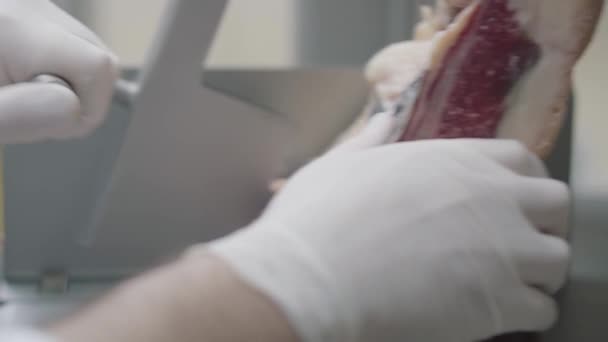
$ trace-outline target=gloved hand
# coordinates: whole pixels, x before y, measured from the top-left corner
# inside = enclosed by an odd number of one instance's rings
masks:
[[[117,77],[116,59],[92,32],[53,4],[47,0],[0,0],[0,144],[32,142],[48,138],[63,139],[83,136],[97,127],[105,117],[113,90],[113,84]],[[40,74],[52,74],[68,82],[74,91],[60,85],[27,83]]]
[[[225,260],[248,283],[272,299],[282,310],[303,341],[415,341],[436,342],[455,341],[470,342],[513,331],[539,331],[550,327],[556,318],[556,305],[551,296],[564,284],[570,249],[562,238],[566,233],[570,193],[563,184],[547,178],[543,165],[521,145],[510,141],[484,140],[452,140],[415,142],[358,150],[367,144],[356,142],[317,160],[297,173],[274,199],[260,219],[247,228],[192,253],[209,250]],[[370,138],[387,127],[377,123],[378,130],[371,129],[362,135]]]

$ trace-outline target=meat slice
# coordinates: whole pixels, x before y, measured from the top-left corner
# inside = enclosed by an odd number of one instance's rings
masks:
[[[496,138],[497,127],[507,107],[507,97],[517,83],[538,60],[540,56],[540,47],[529,38],[521,26],[516,16],[516,12],[508,6],[509,0],[487,0],[471,10],[465,24],[452,33],[456,36],[454,42],[440,58],[439,66],[427,74],[424,87],[412,112],[410,122],[400,140],[415,140],[433,138],[457,138],[461,137],[482,138]]]
[[[404,114],[404,127],[399,140],[411,140],[441,138],[502,138],[519,140],[543,158],[548,155],[560,130],[568,98],[571,92],[571,76],[573,68],[590,41],[600,14],[603,0],[485,0],[471,1],[441,0],[434,11],[427,10],[422,24],[418,25],[418,41],[407,42],[391,46],[374,57],[368,66],[367,75],[383,105],[387,108],[398,101],[401,94],[421,78],[423,83],[415,100]],[[452,22],[445,26],[446,17]]]

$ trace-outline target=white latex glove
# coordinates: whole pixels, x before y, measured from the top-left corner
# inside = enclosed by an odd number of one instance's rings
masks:
[[[379,341],[470,342],[509,332],[545,330],[556,320],[556,305],[551,297],[564,283],[569,257],[569,247],[561,237],[566,233],[570,194],[564,184],[548,179],[542,164],[521,145],[512,141],[478,140],[426,141],[360,150],[351,147],[369,145],[387,128],[385,115],[347,147],[319,159],[296,174],[275,198],[261,218],[251,226],[207,247],[225,260],[250,284],[272,299],[283,311],[303,341]]]
[[[97,127],[105,117],[113,90],[113,84],[117,77],[116,59],[93,33],[48,0],[0,0],[0,144],[32,142],[48,138],[61,139],[83,136]],[[58,85],[26,83],[41,74],[50,74],[59,77],[68,82],[74,91]]]

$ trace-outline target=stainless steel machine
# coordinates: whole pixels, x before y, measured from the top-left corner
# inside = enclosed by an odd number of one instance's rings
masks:
[[[360,112],[366,99],[367,88],[360,71],[354,68],[307,68],[284,70],[203,70],[202,63],[212,43],[226,5],[226,0],[189,1],[176,0],[169,3],[154,43],[141,70],[126,70],[107,121],[90,137],[81,140],[8,147],[5,152],[6,241],[3,255],[4,275],[10,284],[1,290],[0,325],[21,322],[39,322],[59,317],[63,309],[70,311],[117,280],[145,269],[195,243],[217,238],[245,225],[258,215],[270,196],[268,184],[321,152]]]
[[[302,165],[326,148],[359,113],[365,102],[368,91],[360,70],[370,55],[390,42],[408,37],[416,15],[416,1],[396,0],[302,0],[298,2],[298,62],[302,67],[285,70],[203,70],[201,63],[209,49],[228,0],[172,0],[144,66],[137,70],[125,70],[125,79],[115,99],[107,122],[91,137],[77,141],[8,147],[5,157],[7,234],[4,256],[4,275],[11,283],[0,292],[0,324],[39,323],[65,315],[105,291],[116,280],[152,266],[193,243],[213,239],[245,225],[259,213],[269,198],[268,183]],[[576,192],[577,198],[573,240],[576,255],[570,287],[561,295],[564,311],[561,324],[543,339],[547,341],[608,341],[608,327],[602,321],[608,314],[608,270],[601,268],[608,235],[602,231],[608,216],[601,208],[608,203],[608,194],[591,197]],[[552,175],[567,182],[578,175],[570,173],[574,130],[570,120],[549,163]],[[570,114],[577,113],[574,100]]]

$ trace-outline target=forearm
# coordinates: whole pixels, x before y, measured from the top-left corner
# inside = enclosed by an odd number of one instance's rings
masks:
[[[275,341],[288,342],[297,340],[284,317],[271,301],[242,282],[238,278],[229,268],[216,258],[205,254],[195,257],[183,258],[176,262],[135,279],[118,288],[106,298],[79,315],[53,328],[52,333],[59,338],[61,342],[157,342],[173,341],[177,342],[196,341],[222,342],[227,341]]]

